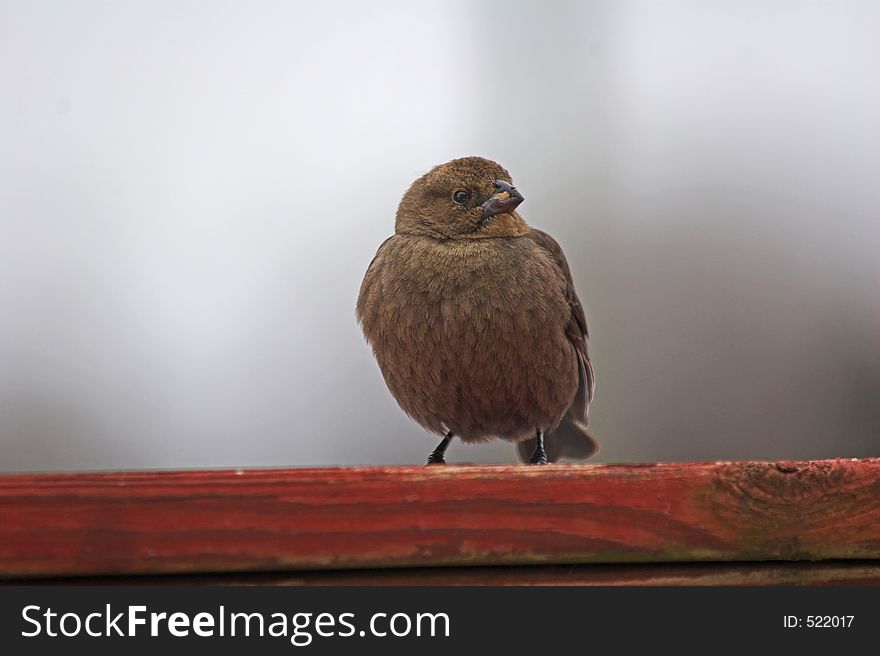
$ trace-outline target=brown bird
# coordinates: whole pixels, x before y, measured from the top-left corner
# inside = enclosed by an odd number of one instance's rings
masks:
[[[537,465],[567,457],[583,459],[595,454],[599,446],[587,430],[587,413],[594,389],[594,377],[588,353],[588,330],[583,308],[576,294],[568,264],[558,243],[543,231],[528,226],[516,210],[523,200],[505,169],[491,160],[468,156],[436,167],[415,181],[403,197],[397,212],[395,233],[380,246],[363,279],[356,312],[389,389],[403,410],[427,430],[445,436],[429,457],[427,464],[445,463],[444,454],[454,435],[466,443],[498,438],[515,441],[520,459]]]

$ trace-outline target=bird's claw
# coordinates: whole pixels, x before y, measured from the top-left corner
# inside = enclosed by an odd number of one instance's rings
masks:
[[[531,465],[545,465],[549,464],[548,458],[544,449],[539,447],[530,458],[529,463]]]

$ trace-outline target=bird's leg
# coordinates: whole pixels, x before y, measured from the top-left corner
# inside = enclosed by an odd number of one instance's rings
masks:
[[[453,436],[453,432],[449,431],[440,443],[429,456],[425,465],[445,464],[444,454],[450,443]]]
[[[544,447],[544,434],[539,428],[536,432],[536,447],[534,452],[530,459],[529,464],[536,465],[545,465],[549,463]]]

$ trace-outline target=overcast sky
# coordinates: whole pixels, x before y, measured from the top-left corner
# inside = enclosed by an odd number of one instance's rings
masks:
[[[437,163],[472,153],[496,159],[509,170],[526,199],[520,210],[527,221],[555,235],[568,255],[590,321],[598,386],[590,420],[603,445],[597,461],[876,456],[880,418],[880,74],[880,11],[867,2],[264,2],[0,2],[0,470],[420,463],[437,442],[398,410],[355,323],[354,306],[362,275],[381,241],[391,233],[397,203],[411,181]],[[512,445],[452,446],[450,462],[512,462]]]

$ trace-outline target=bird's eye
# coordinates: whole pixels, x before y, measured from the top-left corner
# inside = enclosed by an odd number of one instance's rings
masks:
[[[468,191],[461,189],[463,190],[457,190],[453,195],[453,199],[457,204],[464,205],[471,199],[471,195]]]

